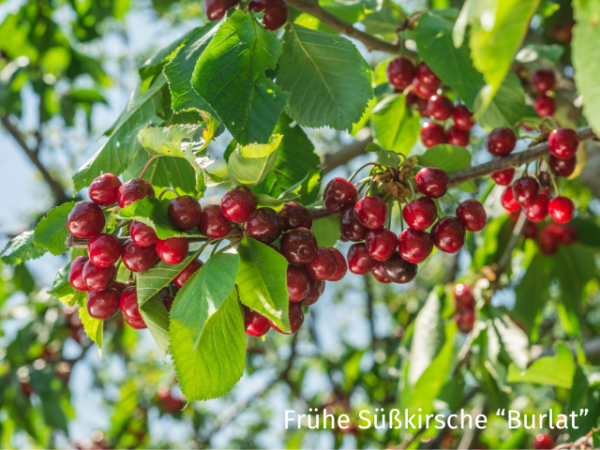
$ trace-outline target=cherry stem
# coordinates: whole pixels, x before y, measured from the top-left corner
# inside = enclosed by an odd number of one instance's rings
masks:
[[[387,229],[390,229],[391,227],[392,216],[393,210],[394,197],[392,196],[391,196],[388,201],[387,210],[388,214],[387,215],[386,225]]]
[[[132,220],[124,220],[115,226],[115,227],[112,233],[114,235],[123,227],[128,224],[132,222],[134,220],[130,219]]]
[[[363,182],[357,192],[357,194],[359,197],[361,193],[365,186],[367,186],[367,184],[365,181],[364,184]]]
[[[441,217],[439,218],[443,218],[445,217],[444,215],[438,199],[432,199],[436,205],[437,206],[438,214]]]
[[[223,241],[223,239],[219,239],[217,243],[216,241],[216,244],[213,249],[210,256],[211,257],[215,254],[219,246]]]
[[[368,163],[367,163],[358,168],[348,179],[349,182],[351,182],[354,177],[363,169],[369,166],[376,166],[381,167],[381,165],[375,162],[370,162]]]
[[[561,194],[557,181],[554,175],[551,171],[549,171],[547,172],[551,180],[556,193],[556,194],[560,196]],[[543,157],[547,167],[548,166],[549,168],[549,163],[546,157]]]
[[[483,204],[487,199],[493,190],[496,185],[495,183],[490,180],[484,192],[479,196],[478,201]]]
[[[447,192],[446,195],[450,198],[458,205],[460,205],[460,202],[451,194],[449,193],[451,192]]]
[[[158,199],[160,200],[167,191],[171,191],[171,192],[175,193],[176,197],[178,197],[180,196],[178,192],[175,189],[171,188],[166,188],[159,194]]]
[[[512,128],[513,131],[518,130],[518,129],[521,125],[526,123],[530,123],[534,125],[536,129],[539,125],[539,121],[534,119],[525,118],[517,122]]]
[[[409,187],[411,192],[411,199],[414,200],[416,199],[415,187],[412,180],[408,180]]]
[[[556,129],[560,128],[556,120],[551,116],[546,116],[541,119],[541,123],[543,123],[545,121],[549,121],[554,127]]]
[[[369,181],[372,177],[367,177],[354,184],[355,187],[359,187],[358,186],[365,183]]]
[[[520,135],[518,139],[530,139],[534,140],[539,138],[539,136],[525,135],[521,136]]]
[[[157,156],[152,156],[147,162],[140,174],[139,179],[143,179],[144,176],[146,171],[151,163],[157,158],[159,157]]]

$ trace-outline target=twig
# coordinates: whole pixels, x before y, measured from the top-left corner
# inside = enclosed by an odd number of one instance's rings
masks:
[[[511,237],[501,257],[497,267],[495,271],[496,279],[507,269],[510,263],[513,251],[516,247],[523,232],[527,219],[525,214],[522,210],[513,229]]]
[[[66,240],[65,245],[68,248],[87,248],[89,240],[90,239],[78,238],[72,235],[69,235]],[[233,240],[241,238],[241,230],[232,230],[224,239]],[[206,242],[212,240],[204,237],[189,237],[188,241],[193,243],[196,242]],[[118,238],[122,243],[127,240],[132,238],[129,236],[119,236]]]
[[[373,141],[372,136],[369,136],[361,140],[352,143],[343,148],[344,149],[330,155],[326,155],[322,164],[323,168],[323,174],[327,174],[336,168],[347,163],[354,158],[366,153],[365,148],[366,150],[367,145]]]

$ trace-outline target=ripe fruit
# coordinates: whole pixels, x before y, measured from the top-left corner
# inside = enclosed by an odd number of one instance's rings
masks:
[[[385,228],[381,228],[376,230],[369,230],[366,236],[365,243],[367,251],[372,258],[377,261],[385,261],[395,252],[398,246],[398,239],[393,232]]]
[[[569,177],[574,171],[577,163],[577,159],[575,155],[569,158],[563,159],[559,158],[552,154],[550,154],[548,158],[549,167],[554,175],[558,177]]]
[[[554,71],[550,69],[539,69],[531,76],[531,82],[532,86],[537,92],[541,94],[545,94],[549,91],[553,90],[556,82]]]
[[[541,95],[534,101],[534,108],[536,112],[540,117],[553,116],[556,111],[556,104],[555,99],[546,95]]]
[[[355,208],[356,218],[360,224],[371,230],[377,229],[383,226],[387,218],[387,205],[378,197],[372,196],[367,196],[357,202]]]
[[[105,217],[103,212],[98,205],[92,202],[83,201],[77,203],[70,212],[67,218],[67,228],[72,235],[79,238],[90,238],[102,232],[105,225]]]
[[[470,286],[462,283],[457,283],[453,289],[453,295],[455,299],[455,304],[457,309],[474,309],[474,297]]]
[[[454,217],[446,216],[437,222],[432,229],[431,233],[434,244],[438,249],[447,253],[455,253],[465,244],[465,229],[462,223]]]
[[[287,231],[292,229],[301,227],[309,229],[312,227],[313,220],[309,209],[300,203],[292,202],[286,202],[283,206],[279,213],[283,226],[283,230]]]
[[[389,82],[397,89],[403,90],[410,85],[415,75],[415,68],[412,62],[405,58],[396,58],[388,64],[386,71]]]
[[[299,302],[306,297],[310,288],[310,278],[304,269],[290,264],[287,269],[287,290],[290,302]]]
[[[137,273],[147,272],[155,263],[158,257],[155,246],[154,245],[145,247],[140,246],[131,240],[128,240],[123,243],[121,251],[121,257],[124,264],[130,271]]]
[[[257,200],[255,195],[249,188],[242,186],[238,186],[231,189],[222,197],[220,206],[222,214],[230,221],[236,223],[242,223],[246,221],[250,215],[257,207]]]
[[[151,227],[141,222],[133,221],[130,230],[130,234],[133,241],[138,245],[144,247],[150,246],[155,244],[158,240],[155,230]]]
[[[91,184],[88,192],[91,200],[95,203],[101,206],[110,206],[116,203],[119,189],[122,184],[118,177],[111,173],[106,173],[96,178]]]
[[[540,194],[534,204],[523,209],[528,219],[532,222],[539,222],[543,220],[548,214],[548,207],[549,199],[548,195],[544,194]]]
[[[417,66],[416,76],[419,81],[424,84],[428,86],[434,87],[437,89],[441,83],[441,81],[429,67],[426,63],[422,62]]]
[[[415,181],[417,189],[420,193],[430,198],[439,198],[446,194],[449,186],[449,179],[447,173],[442,169],[435,167],[424,167],[416,174]]]
[[[88,244],[88,252],[91,262],[98,267],[107,267],[117,262],[120,256],[121,250],[121,244],[119,240],[116,236],[106,233],[102,233],[91,238]]]
[[[509,155],[514,149],[516,145],[516,136],[512,129],[507,127],[500,127],[491,131],[486,138],[486,147],[489,153],[494,156],[501,157]]]
[[[197,259],[192,261],[173,279],[173,283],[177,288],[181,289],[183,286],[193,274],[203,266],[203,262]]]
[[[514,198],[520,205],[525,207],[533,205],[537,199],[539,194],[539,186],[538,181],[528,175],[519,179],[513,184],[512,189]]]
[[[123,208],[148,196],[155,197],[155,193],[153,188],[147,181],[140,179],[131,179],[123,184],[118,191],[117,201],[120,208]]]
[[[285,257],[290,264],[301,265],[309,263],[313,258],[317,251],[317,241],[313,234],[306,228],[297,228],[284,234],[280,242],[280,247],[282,255]]]
[[[136,288],[133,286],[128,288],[121,294],[120,301],[120,308],[126,322],[134,329],[142,329],[147,328],[140,312],[139,307]]]
[[[312,304],[316,303],[323,293],[325,288],[325,281],[311,279],[309,292],[306,296],[301,302],[302,305],[307,306],[314,305]]]
[[[89,290],[99,292],[107,289],[116,274],[116,268],[113,264],[107,267],[96,267],[91,261],[87,261],[83,268],[82,277],[85,284]]]
[[[189,250],[189,245],[188,240],[184,237],[174,237],[163,240],[159,239],[156,245],[156,252],[161,260],[168,264],[172,264],[173,265],[181,263],[185,258]]]
[[[492,173],[491,176],[495,183],[502,186],[508,186],[512,181],[514,177],[515,171],[514,167],[508,169],[497,172]]]
[[[430,227],[435,221],[437,217],[437,208],[434,201],[427,197],[420,197],[410,202],[403,208],[402,213],[404,219],[409,227],[413,229],[422,231]]]
[[[459,129],[455,126],[451,126],[448,130],[447,135],[447,142],[451,145],[463,147],[467,147],[469,143],[470,139],[470,131],[464,131]]]
[[[523,234],[524,238],[529,239],[533,239],[536,237],[537,233],[537,225],[533,222],[528,220],[525,225],[525,226]]]
[[[309,263],[304,266],[305,270],[312,279],[323,281],[327,280],[334,275],[337,269],[337,264],[336,257],[326,248],[322,247],[318,247],[317,251],[313,259]]]
[[[398,253],[394,253],[389,259],[382,263],[383,272],[386,278],[392,282],[400,284],[408,283],[414,279],[418,270],[418,266],[403,259]]]
[[[327,249],[331,252],[336,260],[336,270],[334,274],[327,281],[335,282],[341,280],[345,275],[348,269],[347,264],[345,259],[340,251],[334,248]]]
[[[549,256],[556,253],[560,237],[558,236],[556,228],[550,225],[542,229],[538,236],[538,243],[540,250],[544,255]]]
[[[365,239],[366,234],[368,231],[368,229],[362,225],[361,225],[356,217],[355,211],[353,207],[351,207],[344,211],[341,216],[340,225],[340,230],[343,237],[350,241],[355,242],[359,242]]]
[[[287,20],[289,12],[287,3],[283,0],[250,0],[248,7],[253,12],[259,12],[264,11],[263,24],[265,29],[274,31],[284,25]]]
[[[289,332],[285,332],[279,329],[273,322],[269,321],[269,323],[273,329],[282,334],[290,335],[296,332],[302,325],[305,317],[304,312],[300,303],[289,303],[289,319],[291,331]]]
[[[551,153],[558,158],[564,159],[571,158],[577,150],[579,143],[579,139],[577,134],[574,130],[567,128],[560,128],[552,131],[548,137],[548,147]]]
[[[468,109],[466,106],[461,104],[456,106],[452,114],[452,118],[457,129],[464,131],[469,131],[475,123],[472,117],[472,113]]]
[[[407,228],[399,235],[399,253],[402,258],[407,261],[414,264],[418,264],[426,260],[430,255],[433,249],[433,243],[430,234],[424,231],[420,231],[409,228]]]
[[[391,282],[386,276],[383,270],[383,264],[384,263],[380,262],[375,265],[371,271],[372,274],[378,282],[386,284],[392,283]]]
[[[246,223],[246,232],[250,238],[251,237],[265,244],[269,244],[276,240],[281,234],[283,226],[280,216],[276,211],[268,207],[264,207],[256,210],[250,214]]]
[[[204,0],[203,5],[204,12],[209,21],[214,21],[219,20],[224,17],[227,10],[239,3],[239,0]]]
[[[106,289],[106,290],[99,292],[90,291],[87,295],[86,304],[88,313],[92,318],[100,320],[106,320],[114,316],[119,311],[120,303],[120,293],[114,289]]]
[[[443,95],[433,95],[428,99],[427,108],[427,112],[430,118],[441,121],[445,121],[452,115],[454,108],[452,101]]]
[[[458,328],[461,332],[466,334],[472,331],[474,325],[475,319],[475,314],[474,310],[471,309],[462,311],[456,314],[454,318]]]
[[[324,202],[327,209],[333,212],[340,212],[355,204],[357,200],[357,192],[355,186],[350,182],[340,177],[337,177],[330,181],[327,185],[324,191]]]
[[[463,225],[467,231],[476,232],[481,231],[484,227],[486,223],[487,217],[486,211],[481,203],[474,199],[470,199],[463,202],[457,207],[456,214],[457,218]]]
[[[83,269],[85,265],[90,259],[86,256],[79,256],[71,262],[69,270],[68,279],[71,286],[76,289],[80,291],[89,291],[83,279],[82,275]]]
[[[575,210],[573,202],[567,197],[560,196],[554,198],[550,200],[547,206],[549,214],[556,222],[561,223],[565,223],[569,222],[572,218],[574,214]]]
[[[205,236],[212,239],[220,239],[226,237],[231,228],[231,224],[222,213],[219,205],[208,205],[202,210],[201,215],[200,222],[198,226],[198,231]]]
[[[509,213],[517,211],[521,209],[521,205],[514,199],[512,188],[510,186],[506,188],[501,197],[501,204]]]
[[[194,198],[188,195],[184,195],[176,198],[172,199],[168,207],[167,213],[170,220],[175,226],[181,230],[190,230],[194,228],[199,224],[201,216],[201,207],[198,201]]]
[[[421,117],[426,117],[427,115],[427,99],[428,97],[423,98],[416,95],[415,95],[417,106],[417,108]]]
[[[444,144],[446,141],[446,137],[444,128],[440,125],[436,123],[432,122],[425,122],[421,127],[420,134],[421,140],[425,147],[429,148],[436,145]]]
[[[412,88],[412,92],[425,101],[419,104],[419,111],[423,118],[427,116],[426,104],[426,100],[437,93],[438,86],[429,86],[426,84],[421,82],[418,78],[414,78],[411,84]]]
[[[573,243],[577,242],[577,229],[573,225],[569,224],[561,224],[563,225],[557,226],[558,230],[556,234],[558,235],[560,240],[562,244],[567,245],[573,244]]]
[[[536,450],[550,450],[554,448],[554,439],[549,435],[540,433],[535,436],[533,443]]]
[[[262,315],[244,305],[243,304],[244,314],[244,324],[246,333],[252,336],[259,337],[264,336],[271,328],[268,319]]]
[[[354,274],[363,275],[367,273],[376,265],[377,261],[370,256],[364,243],[359,243],[351,246],[348,252],[347,258],[349,270]]]

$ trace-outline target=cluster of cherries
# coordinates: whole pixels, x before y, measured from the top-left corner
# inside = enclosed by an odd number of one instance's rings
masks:
[[[554,97],[551,96],[553,90],[556,84],[555,73],[550,69],[539,69],[531,76],[531,84],[533,88],[539,95],[534,102],[534,108],[537,114],[541,117],[553,116],[556,111],[556,103]]]
[[[458,328],[463,333],[469,333],[473,328],[475,320],[475,303],[474,296],[472,292],[471,286],[461,283],[457,283],[453,289],[453,294],[455,301],[455,306],[456,312],[454,318]]]
[[[283,0],[251,0],[248,4],[248,9],[254,13],[264,12],[263,20],[262,22],[265,29],[274,31],[282,27],[288,19],[289,11],[287,3]],[[241,0],[205,0],[203,3],[204,12],[209,21],[215,21],[223,18],[227,10],[239,4]]]

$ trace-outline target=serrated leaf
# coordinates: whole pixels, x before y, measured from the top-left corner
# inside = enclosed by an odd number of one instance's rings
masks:
[[[562,342],[556,343],[556,355],[551,357],[544,357],[537,360],[528,368],[522,372],[516,365],[512,364],[509,367],[507,381],[512,383],[527,382],[537,384],[550,385],[570,389],[572,385],[576,367],[572,354],[568,347]]]
[[[438,167],[450,173],[467,168],[471,166],[471,155],[467,149],[459,146],[454,146],[447,144],[442,144],[431,147],[423,154],[418,156],[418,164],[425,166],[429,166]],[[477,192],[477,188],[473,180],[471,180],[458,186],[457,188],[469,192]]]
[[[78,297],[77,302],[79,306],[79,315],[86,335],[95,343],[99,346],[99,353],[102,357],[103,333],[103,321],[90,317],[86,305],[87,300],[85,295]]]
[[[278,148],[284,136],[276,134],[270,138],[266,144],[251,144],[244,146],[240,145],[231,153],[228,163],[228,169],[231,179],[238,185],[251,187],[255,186],[265,179],[267,175],[274,167],[278,154]]]
[[[139,73],[142,80],[159,74],[163,70],[163,66],[172,59],[175,53],[182,44],[192,35],[193,31],[192,31],[161,49],[145,62],[139,69]]]
[[[68,215],[75,205],[75,202],[68,202],[52,209],[42,218],[36,227],[34,234],[34,243],[40,247],[44,248],[56,256],[66,252],[65,242],[69,234],[67,227],[67,219]]]
[[[510,71],[482,116],[479,119],[479,124],[486,129],[489,130],[500,127],[512,127],[525,116],[525,94],[523,88],[519,79],[515,73]],[[479,103],[478,98],[475,108],[477,111]]]
[[[340,215],[336,215],[321,219],[315,220],[314,219],[311,231],[317,240],[319,246],[328,248],[333,247],[341,236],[340,225]]]
[[[155,295],[140,306],[140,312],[147,327],[154,338],[164,359],[169,351],[169,314],[164,304],[160,295]]]
[[[55,297],[65,305],[72,306],[81,299],[85,297],[85,292],[79,291],[73,288],[68,281],[68,275],[71,263],[70,263],[65,266],[56,272],[53,283],[53,288],[47,293]]]
[[[359,121],[373,95],[373,90],[371,85],[372,71],[354,44],[345,38],[318,31],[308,29],[289,22],[284,37],[284,50],[279,60],[277,83],[283,90],[290,93],[287,109],[288,115],[302,125],[313,127],[328,126],[338,130],[351,130],[353,124]]]
[[[408,154],[417,139],[420,130],[419,117],[411,113],[406,107],[406,99],[404,95],[398,94],[394,94],[386,97],[372,109],[372,123],[373,135],[378,144],[384,148],[404,155]]]
[[[490,329],[494,329],[503,348],[511,359],[514,364],[521,369],[525,369],[529,361],[529,341],[526,333],[506,314],[502,314],[490,321],[493,326],[488,326],[488,334],[490,333]]]
[[[2,262],[9,265],[17,265],[29,260],[36,259],[42,256],[46,253],[46,249],[38,247],[34,243],[34,231],[27,231],[20,234],[8,242],[5,247],[0,253]]]

